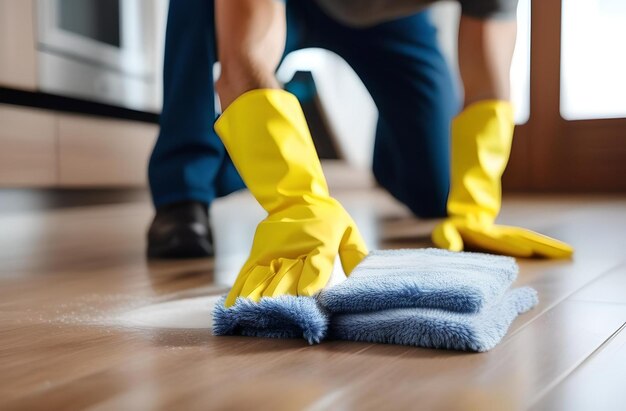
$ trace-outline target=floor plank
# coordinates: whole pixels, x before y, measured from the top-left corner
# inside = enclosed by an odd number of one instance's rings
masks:
[[[569,377],[556,387],[532,407],[536,411],[562,411],[593,410],[614,411],[623,410],[626,403],[626,391],[623,386],[626,379],[626,325],[616,333],[614,337],[603,346]]]
[[[0,211],[0,396],[2,409],[241,409],[439,409],[444,410],[495,409],[582,409],[600,394],[608,408],[624,400],[618,387],[625,374],[615,363],[624,362],[626,260],[620,240],[626,232],[626,197],[508,197],[500,220],[525,226],[570,242],[578,249],[572,261],[522,260],[518,284],[531,285],[539,291],[540,306],[515,321],[503,343],[487,354],[472,354],[360,343],[328,342],[310,348],[304,341],[213,337],[207,328],[187,329],[123,322],[128,315],[163,303],[223,294],[246,256],[256,223],[264,213],[247,193],[238,193],[216,203],[212,210],[217,259],[149,263],[144,260],[144,235],[152,213],[145,198],[109,204],[93,203],[41,210],[27,207]],[[370,248],[430,247],[428,236],[435,222],[418,220],[383,193],[364,186],[352,191],[341,186],[334,191],[359,224]],[[602,384],[592,382],[602,375]]]

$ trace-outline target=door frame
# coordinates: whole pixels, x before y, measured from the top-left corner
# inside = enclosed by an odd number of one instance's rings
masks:
[[[504,177],[504,188],[511,191],[593,192],[626,192],[626,118],[582,120],[565,120],[560,115],[561,10],[562,0],[531,0],[530,116],[527,123],[516,127],[511,161]]]

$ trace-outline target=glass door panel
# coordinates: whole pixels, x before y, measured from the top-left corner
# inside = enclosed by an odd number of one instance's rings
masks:
[[[626,0],[562,0],[561,66],[561,87],[560,110],[562,117],[567,120],[573,120],[626,117]]]

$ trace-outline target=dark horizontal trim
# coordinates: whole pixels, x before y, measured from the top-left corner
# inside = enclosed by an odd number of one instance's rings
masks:
[[[35,92],[13,89],[4,87],[0,87],[0,103],[17,105],[73,113],[85,114],[103,117],[123,119],[138,121],[149,123],[158,123],[159,119],[159,115],[155,113],[146,112],[90,101],[61,96],[39,92]]]
[[[88,189],[83,188],[69,189],[54,188],[50,189],[12,188],[0,188],[0,215],[19,212],[48,210],[78,207],[98,206],[108,204],[116,204],[140,202],[150,202],[150,196],[147,188],[110,188]]]

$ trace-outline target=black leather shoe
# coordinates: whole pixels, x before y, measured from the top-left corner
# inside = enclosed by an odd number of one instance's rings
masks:
[[[185,258],[198,258],[214,256],[213,243],[208,217],[208,207],[203,203],[192,201],[185,201],[158,208],[148,232],[148,243],[147,252],[148,258],[170,259]]]

